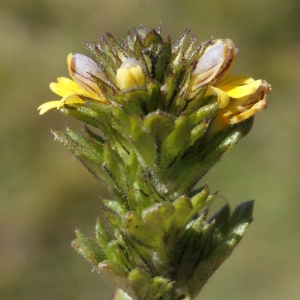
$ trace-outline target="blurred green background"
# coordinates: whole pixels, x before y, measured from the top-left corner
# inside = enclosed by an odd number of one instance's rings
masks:
[[[66,59],[68,53],[88,53],[81,41],[94,41],[107,31],[119,38],[125,37],[128,28],[136,27],[142,24],[150,29],[162,22],[165,37],[171,31],[174,43],[186,27],[198,36],[199,42],[207,40],[212,36],[216,38],[231,38],[239,49],[238,59],[233,72],[264,79],[272,84],[273,91],[270,95],[268,109],[257,115],[253,131],[239,145],[206,175],[201,182],[208,181],[211,191],[216,191],[234,206],[242,201],[255,198],[255,219],[245,238],[235,252],[208,282],[201,294],[201,299],[261,300],[300,299],[300,203],[299,199],[300,133],[298,89],[300,85],[300,0],[279,1],[263,0],[242,1],[228,0],[195,1],[147,0],[116,0],[112,1],[92,0],[54,0],[50,1],[34,0],[18,1],[2,0],[0,6],[0,83],[1,87],[0,150],[1,157],[0,184],[0,295],[0,299],[95,300],[109,299],[114,288],[92,269],[70,246],[76,227],[93,236],[94,221],[100,214],[100,196],[108,197],[107,189],[97,181],[59,144],[54,142],[49,129],[62,129],[66,124],[81,130],[82,124],[52,111],[41,117],[36,110],[40,103],[56,99],[47,86],[59,76],[67,76]],[[223,204],[224,200],[220,197],[215,206]]]

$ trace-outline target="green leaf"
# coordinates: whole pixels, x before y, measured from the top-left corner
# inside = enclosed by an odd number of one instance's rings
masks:
[[[129,273],[128,278],[136,295],[138,299],[146,299],[146,297],[151,287],[152,278],[148,273],[144,271],[139,268],[136,268]]]
[[[101,219],[97,219],[95,230],[96,238],[96,240],[103,251],[104,252],[112,238],[112,236],[108,231],[105,226],[100,220]]]
[[[144,126],[151,136],[156,140],[156,143],[159,147],[162,142],[173,130],[175,123],[174,124],[174,119],[169,115],[165,113],[159,111],[149,114],[144,120]]]
[[[123,268],[128,272],[134,268],[134,263],[130,260],[130,256],[127,252],[125,248],[121,245],[120,240],[115,238],[115,239],[110,242],[107,246],[105,250],[105,254],[106,254],[108,260],[116,263]]]
[[[154,77],[157,81],[162,82],[165,77],[168,64],[169,64],[171,57],[171,42],[170,37],[169,37],[166,42],[162,45],[161,50],[158,57],[156,62],[155,67]]]
[[[104,146],[103,157],[103,167],[106,171],[108,175],[112,178],[114,184],[122,193],[126,193],[128,185],[127,180],[127,173],[126,168],[124,164],[124,162],[118,154],[110,145],[106,143]]]
[[[150,221],[147,225],[142,218],[141,215],[133,212],[128,212],[124,220],[123,227],[124,233],[130,236],[135,240],[146,248],[154,250],[158,250],[161,249],[163,241],[163,236],[164,232],[161,229],[161,223],[159,227],[156,223],[152,224]],[[151,233],[149,236],[149,231]]]
[[[243,127],[238,126],[231,128],[225,135],[224,133],[219,136],[213,141],[209,143],[206,147],[203,144],[203,148],[196,153],[191,151],[179,162],[172,167],[172,173],[177,175],[176,181],[181,183],[177,187],[176,193],[180,194],[188,192],[201,178],[213,165],[221,159],[221,157],[235,146],[242,136],[242,131]]]
[[[218,109],[218,105],[217,102],[213,102],[215,103],[208,103],[208,104],[201,107],[197,110],[188,115],[189,122],[192,127],[196,126],[200,124],[204,121],[208,119],[215,114]]]
[[[106,278],[112,282],[115,285],[127,293],[129,296],[134,297],[135,293],[130,284],[127,277],[128,273],[125,269],[118,264],[107,260],[105,260],[99,264],[97,268],[100,273]]]
[[[172,299],[172,297],[169,292],[172,290],[173,286],[173,282],[166,278],[160,277],[157,276],[152,279],[152,282],[151,287],[149,291],[145,300],[153,300],[168,299]],[[172,292],[171,295],[173,294]]]
[[[120,232],[120,233],[117,238],[119,243],[123,248],[126,253],[126,254],[135,267],[137,267],[143,270],[152,275],[154,274],[153,269],[152,261],[152,257],[151,255],[145,248],[141,249],[142,247],[137,244],[132,238]]]
[[[119,228],[120,227],[122,223],[122,219],[121,216],[109,207],[106,207],[104,202],[104,205],[102,207],[102,213],[105,218],[109,224],[115,228]]]
[[[189,198],[185,195],[183,195],[183,196],[177,199],[173,202],[173,205],[175,209],[171,217],[165,220],[165,225],[164,225],[167,235],[166,233],[166,238],[168,241],[175,242],[174,239],[178,240],[178,235],[180,231],[184,228],[188,221],[188,218],[192,210],[192,206]]]
[[[191,197],[191,202],[193,206],[193,208],[197,211],[201,209],[202,207],[206,205],[206,203],[209,193],[209,189],[207,183],[200,191],[193,195],[192,199]]]
[[[156,47],[159,45],[163,45],[163,40],[161,36],[153,29],[154,30],[149,31],[147,35],[145,36],[144,41],[144,46],[147,47],[151,47],[152,45]]]
[[[156,156],[156,143],[154,137],[148,134],[143,127],[143,121],[137,118],[138,117],[130,116],[130,137],[133,144],[136,150],[138,158],[140,162],[146,164],[150,169],[154,169],[154,164]]]
[[[183,116],[179,116],[181,117],[177,118],[174,124],[174,128],[172,132],[170,132],[168,136],[163,139],[162,140],[159,156],[160,156],[160,160],[159,160],[161,168],[166,168],[173,162],[181,155],[185,152],[190,143],[190,133],[191,131],[188,122],[187,117]]]
[[[253,219],[252,214],[253,216],[254,200],[249,200],[251,201],[244,202],[237,206],[234,211],[231,218],[230,225],[233,226],[239,225],[245,222],[252,222]]]
[[[227,231],[229,223],[231,217],[231,213],[229,205],[228,204],[224,206],[213,216],[211,218],[209,221],[209,223],[213,222],[214,224],[214,228],[222,233],[224,233]]]
[[[253,201],[249,201],[239,205],[231,216],[230,213],[230,209],[228,205],[224,206],[211,220],[211,227],[212,231],[211,240],[206,251],[201,253],[201,258],[187,284],[190,293],[194,298],[199,292],[208,279],[215,271],[231,254],[244,235],[246,230],[250,224],[252,220]]]
[[[104,253],[97,243],[93,239],[89,238],[84,235],[78,230],[76,232],[77,238],[72,243],[73,248],[87,260],[94,265],[98,265],[99,261],[100,262],[106,258]]]
[[[110,51],[114,51],[113,52],[117,58],[118,57],[121,61],[123,61],[127,58],[130,57],[131,52],[130,54],[113,36],[113,35],[107,32],[106,34],[110,47]]]

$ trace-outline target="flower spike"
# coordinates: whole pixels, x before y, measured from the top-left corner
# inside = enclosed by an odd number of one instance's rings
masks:
[[[42,114],[54,108],[67,115],[81,120],[87,124],[84,137],[68,128],[64,131],[53,131],[55,138],[74,154],[93,175],[110,189],[111,199],[102,199],[102,219],[96,222],[96,239],[89,238],[77,230],[73,247],[91,263],[97,271],[105,276],[120,289],[114,295],[114,300],[164,300],[194,299],[208,279],[232,252],[244,235],[252,221],[253,201],[244,202],[233,211],[226,205],[210,219],[207,219],[209,204],[216,199],[216,193],[210,194],[208,186],[194,187],[208,170],[239,142],[250,130],[253,123],[253,116],[267,107],[267,96],[271,89],[270,85],[264,80],[230,74],[237,51],[231,39],[216,39],[197,46],[195,35],[189,40],[188,29],[172,47],[170,35],[165,41],[158,30],[148,30],[140,26],[121,43],[108,33],[95,44],[86,44],[95,60],[81,54],[68,54],[67,63],[71,78],[59,77],[56,83],[50,83],[50,89],[62,98],[58,100],[44,103],[38,108]]]

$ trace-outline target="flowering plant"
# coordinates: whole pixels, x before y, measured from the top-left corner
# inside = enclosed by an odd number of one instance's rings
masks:
[[[50,83],[50,89],[62,98],[42,104],[39,108],[41,114],[53,109],[86,122],[86,135],[82,136],[68,128],[64,131],[53,131],[55,138],[68,148],[94,175],[109,187],[113,199],[102,199],[102,212],[104,220],[98,220],[96,226],[96,239],[89,238],[77,230],[77,237],[72,246],[119,288],[113,299],[139,299],[143,300],[164,299],[194,299],[207,280],[230,254],[241,239],[252,220],[253,201],[243,202],[232,212],[227,204],[211,218],[207,218],[208,206],[217,195],[209,193],[207,184],[198,189],[194,186],[210,168],[244,136],[250,131],[254,115],[266,107],[266,97],[271,87],[265,80],[255,80],[249,77],[228,75],[236,57],[236,48],[231,40],[211,40],[196,46],[196,37],[188,38],[188,30],[172,47],[170,35],[165,41],[161,35],[160,29],[149,31],[142,27],[129,34],[121,44],[110,33],[94,44],[85,44],[95,57],[95,61],[81,54],[68,54],[67,63],[71,79],[60,77],[56,83]]]

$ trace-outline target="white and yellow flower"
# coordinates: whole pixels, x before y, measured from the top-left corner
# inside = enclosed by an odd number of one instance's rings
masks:
[[[50,83],[50,89],[56,94],[62,97],[61,100],[58,100],[47,102],[38,107],[38,110],[40,110],[40,114],[43,114],[49,110],[54,108],[58,109],[62,108],[66,104],[81,104],[86,102],[80,97],[86,97],[97,100],[102,102],[106,102],[106,101],[93,77],[93,76],[98,78],[103,79],[103,73],[99,67],[94,61],[87,57],[81,54],[74,54],[76,55],[69,54],[67,58],[67,63],[69,72],[72,80],[68,78],[64,77],[59,77],[56,83]]]
[[[263,109],[267,106],[266,96],[271,89],[271,87],[266,81],[256,80],[250,77],[242,76],[231,76],[227,75],[233,64],[237,52],[232,40],[217,40],[213,41],[200,58],[193,73],[191,83],[191,90],[194,90],[204,85],[208,85],[205,96],[216,96],[220,108],[213,122],[211,131],[216,132],[231,124],[235,124],[244,121]]]

